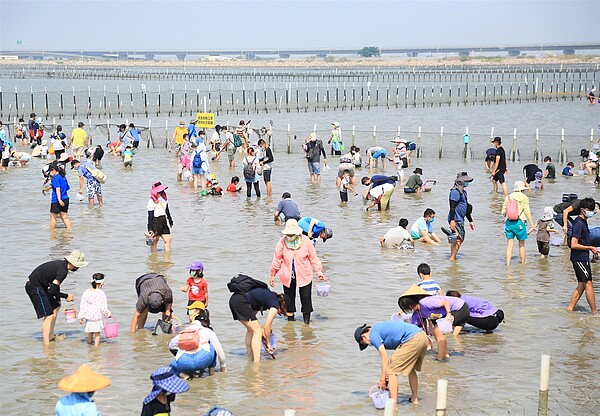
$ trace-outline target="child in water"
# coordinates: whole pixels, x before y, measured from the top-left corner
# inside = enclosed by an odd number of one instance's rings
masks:
[[[348,189],[352,189],[351,182],[350,171],[348,170],[344,170],[340,185],[339,191],[341,202],[348,202]]]
[[[572,171],[574,168],[574,163],[572,162],[568,162],[568,163],[562,171],[562,175],[567,176],[576,176],[578,175],[572,172]]]
[[[124,165],[124,167],[132,167],[132,163],[134,155],[133,151],[132,146],[127,146],[125,150],[122,154],[122,158]]]
[[[537,224],[537,232],[536,237],[538,249],[541,258],[544,258],[549,255],[550,243],[550,233],[559,233],[555,228],[554,230],[553,222],[554,212],[552,206],[546,206],[544,209],[544,214],[540,219]]]
[[[203,276],[204,267],[202,263],[198,261],[189,266],[189,276],[186,281],[186,285],[180,289],[188,294],[188,306],[192,305],[194,302],[199,301],[203,303],[205,311],[208,306],[208,284],[206,280]],[[190,322],[193,322],[193,316],[190,315]],[[189,316],[189,309],[188,314]]]
[[[232,193],[238,192],[241,191],[242,187],[240,186],[238,189],[239,180],[240,182],[239,177],[235,176],[234,175],[231,179],[231,183],[227,186],[226,191]]]
[[[83,324],[85,319],[85,332],[88,333],[88,345],[93,343],[97,348],[100,343],[100,334],[104,327],[103,320],[111,317],[111,313],[107,308],[107,299],[105,294],[101,288],[104,283],[104,274],[100,273],[96,273],[92,276],[91,283],[92,287],[85,290],[82,296],[80,304],[79,317],[80,324]]]

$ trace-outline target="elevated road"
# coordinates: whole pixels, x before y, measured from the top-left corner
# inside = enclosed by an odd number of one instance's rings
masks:
[[[164,57],[175,57],[180,60],[185,60],[188,56],[199,57],[217,57],[251,59],[258,57],[273,57],[288,58],[296,55],[317,56],[321,57],[335,55],[357,56],[360,49],[322,48],[318,49],[265,49],[211,50],[139,50],[132,51],[116,50],[46,50],[0,51],[1,56],[16,56],[23,59],[65,58],[105,58],[123,60],[142,57],[148,60],[154,60],[157,56]],[[403,48],[380,48],[381,55],[405,55],[415,57],[421,54],[457,54],[461,56],[468,56],[473,53],[482,54],[507,54],[511,56],[518,56],[523,52],[561,52],[567,55],[572,55],[579,51],[594,51],[600,54],[600,43],[580,43],[578,44],[547,44],[533,45],[529,44],[517,45],[477,46],[427,47]]]

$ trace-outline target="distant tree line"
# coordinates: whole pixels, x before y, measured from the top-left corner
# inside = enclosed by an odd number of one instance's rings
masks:
[[[377,57],[381,56],[381,53],[380,48],[373,46],[369,47],[363,47],[358,53],[359,56],[364,57]]]

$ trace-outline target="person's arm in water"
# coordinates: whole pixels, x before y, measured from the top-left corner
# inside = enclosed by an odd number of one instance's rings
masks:
[[[386,239],[382,238],[378,241],[380,242],[380,246],[383,247],[385,246],[385,240]]]
[[[85,179],[83,175],[82,174],[79,178],[79,194],[83,194],[83,190],[84,180]]]
[[[271,307],[268,311],[265,323],[263,330],[263,335],[262,335],[266,340],[267,348],[272,354],[273,350],[273,349],[270,343],[270,338],[272,323],[274,319],[277,315],[278,313],[278,309],[274,307]]]

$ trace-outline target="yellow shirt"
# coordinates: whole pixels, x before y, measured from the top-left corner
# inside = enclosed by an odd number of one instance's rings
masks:
[[[72,131],[72,145],[75,147],[82,147],[86,144],[85,143],[87,137],[87,134],[83,128],[77,128]]]
[[[188,133],[188,131],[187,127],[176,126],[174,134],[175,134],[175,143],[179,145],[183,145],[184,141],[183,135]]]
[[[519,208],[519,218],[523,221],[528,221],[528,213],[530,216],[530,209],[529,198],[524,193],[519,191],[515,191],[509,195],[511,199],[517,201]],[[506,206],[508,201],[508,197],[505,197],[502,207],[502,215],[505,216],[506,214]]]

